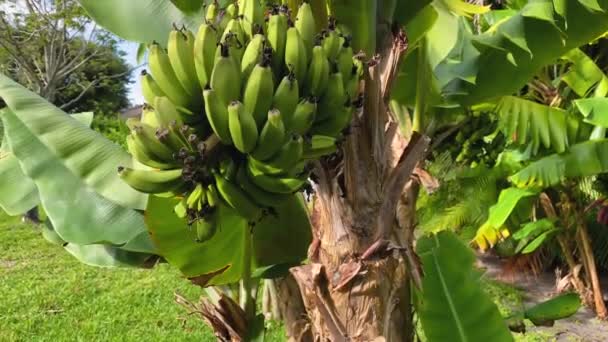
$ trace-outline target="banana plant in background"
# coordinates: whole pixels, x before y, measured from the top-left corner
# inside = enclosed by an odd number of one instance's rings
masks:
[[[264,6],[256,0],[214,2],[153,0],[107,1],[79,0],[95,21],[120,37],[147,45],[149,71],[142,75],[142,90],[148,104],[140,120],[129,120],[128,154],[7,78],[0,75],[0,94],[9,108],[2,113],[8,143],[23,173],[32,180],[59,241],[76,246],[97,246],[117,258],[132,254],[145,267],[159,255],[199,286],[210,287],[209,296],[195,308],[222,340],[252,340],[263,337],[263,316],[256,314],[254,301],[259,278],[281,276],[278,293],[290,296],[280,301],[288,337],[303,340],[413,340],[413,307],[419,310],[422,326],[430,340],[513,340],[504,321],[482,291],[473,273],[471,252],[448,232],[421,240],[417,257],[414,252],[415,207],[419,184],[411,178],[416,166],[426,158],[429,142],[441,124],[467,113],[469,106],[513,94],[539,70],[572,49],[592,41],[608,30],[608,4],[604,1],[531,1],[480,34],[473,33],[472,20],[490,10],[458,0],[414,1],[335,0],[285,1]],[[299,191],[312,188],[312,201],[307,203]],[[463,263],[450,262],[452,250],[458,254]],[[470,307],[473,298],[484,305]],[[242,291],[231,291],[238,281]],[[479,333],[479,326],[493,327]]]

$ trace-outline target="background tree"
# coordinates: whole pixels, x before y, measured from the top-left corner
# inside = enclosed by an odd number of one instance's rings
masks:
[[[90,110],[100,113],[110,113],[115,112],[129,105],[127,94],[131,69],[122,58],[123,54],[118,48],[118,42],[112,34],[98,28],[74,0],[21,0],[13,1],[1,0],[0,8],[0,70],[28,88],[66,111],[75,112]]]

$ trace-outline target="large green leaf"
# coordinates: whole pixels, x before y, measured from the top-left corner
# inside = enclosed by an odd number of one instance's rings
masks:
[[[0,207],[10,215],[20,215],[39,204],[39,197],[37,189],[34,182],[27,176],[22,171],[17,159],[12,153],[7,139],[4,139],[0,148],[0,190]],[[88,112],[71,115],[86,126],[90,126],[93,116],[93,112]]]
[[[594,125],[604,127],[608,127],[608,98],[602,97],[595,97],[593,98],[589,98],[581,99],[573,101],[574,104],[581,113],[585,117],[585,121]]]
[[[548,149],[550,148],[557,152],[564,152],[570,143],[569,138],[576,138],[577,119],[562,109],[548,106],[514,96],[505,96],[500,99],[496,108],[496,112],[500,118],[500,125],[505,135],[515,143],[521,145],[531,145],[533,154],[537,153],[541,145]]]
[[[593,88],[595,89],[592,95],[595,97],[605,97],[608,93],[608,78],[599,66],[587,55],[579,49],[573,49],[561,57],[570,63],[568,71],[560,79],[565,83],[580,97],[587,97]]]
[[[179,200],[151,196],[145,216],[147,225],[160,254],[170,263],[179,268],[186,277],[212,276],[210,284],[215,285],[235,282],[240,279],[243,266],[243,258],[242,247],[249,228],[246,221],[237,215],[235,211],[222,204],[219,208],[218,229],[216,235],[205,243],[195,243],[195,232],[188,227],[183,219],[178,218],[172,210]],[[277,210],[278,218],[268,217],[253,227],[253,268],[286,263],[299,262],[305,258],[307,248],[310,242],[310,225],[303,202],[299,196],[294,196],[284,207]]]
[[[526,167],[510,177],[511,182],[520,187],[536,186],[541,187],[555,186],[567,178],[576,178],[596,175],[602,173],[608,172],[608,139],[599,139],[585,142],[571,146],[564,154],[553,154],[535,161]]]
[[[133,162],[131,156],[119,146],[113,143],[102,135],[90,129],[48,102],[0,73],[0,96],[6,103],[20,127],[18,132],[14,132],[7,126],[6,133],[9,138],[15,135],[28,136],[32,143],[42,145],[39,150],[29,152],[60,162],[66,169],[104,197],[116,203],[129,208],[144,209],[147,196],[134,190],[120,179],[116,170],[118,166],[131,166]],[[16,147],[11,143],[12,151],[17,154]]]
[[[577,0],[538,0],[529,2],[517,14],[497,24],[481,35],[464,35],[461,46],[456,45],[437,68],[443,75],[453,75],[442,79],[443,92],[462,104],[475,104],[498,96],[509,95],[515,92],[522,86],[543,66],[553,62],[570,50],[593,40],[608,31],[608,1],[599,1],[600,10],[595,9],[586,2]],[[473,48],[478,52],[464,57],[463,49]]]
[[[118,36],[127,40],[143,43],[149,43],[155,41],[165,45],[174,24],[179,27],[183,25],[195,32],[204,19],[202,11],[201,0],[193,0],[189,2],[199,6],[187,6],[189,11],[185,14],[170,0],[106,0],[102,1],[96,0],[78,0],[87,12],[97,23]],[[184,1],[180,1],[180,7],[186,8],[181,5]]]
[[[421,238],[417,244],[417,250],[423,264],[424,276],[422,284],[422,302],[419,308],[419,315],[425,335],[429,342],[455,342],[459,341],[463,342],[492,341],[497,342],[514,341],[496,306],[482,289],[477,275],[473,267],[475,257],[471,250],[463,244],[452,232],[444,231],[435,236]]]
[[[521,201],[525,198],[537,195],[537,192],[529,189],[512,188],[508,188],[501,191],[497,203],[489,209],[488,223],[492,226],[497,228],[502,227]]]

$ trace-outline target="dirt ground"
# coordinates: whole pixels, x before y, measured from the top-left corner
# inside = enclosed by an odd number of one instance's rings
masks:
[[[486,270],[485,275],[493,279],[510,284],[519,289],[525,294],[523,300],[526,307],[543,301],[555,294],[555,290],[556,278],[554,273],[547,272],[538,276],[534,276],[525,274],[512,274],[505,276],[503,271],[501,260],[497,257],[485,255],[478,255],[479,266]],[[552,336],[549,341],[570,342],[576,341],[585,342],[604,342],[608,341],[608,322],[601,321],[595,318],[593,313],[587,308],[583,306],[577,314],[567,319],[557,321],[553,327],[530,327],[527,331],[539,331]],[[608,277],[602,278],[602,287],[607,294],[608,292]]]

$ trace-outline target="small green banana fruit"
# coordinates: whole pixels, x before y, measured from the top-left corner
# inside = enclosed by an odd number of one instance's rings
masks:
[[[176,215],[177,216],[182,219],[186,218],[187,216],[188,209],[186,203],[186,199],[185,197],[181,197],[183,198],[176,204],[174,208],[174,212]]]
[[[301,135],[293,134],[289,139],[273,157],[267,161],[265,163],[271,166],[276,169],[283,170],[286,172],[292,170],[300,160],[303,154],[303,139]]]
[[[245,35],[247,39],[251,39],[255,33],[255,28],[264,26],[264,8],[261,4],[259,0],[242,0],[239,7],[239,15],[241,15],[243,19],[242,25]]]
[[[297,105],[289,124],[289,126],[287,126],[287,130],[298,134],[303,135],[307,133],[313,125],[317,112],[317,104],[313,98],[305,98]]]
[[[230,145],[232,144],[231,134],[229,128],[229,116],[227,108],[214,89],[204,89],[203,94],[205,105],[205,110],[206,116],[211,127],[214,132],[223,144]]]
[[[227,107],[230,102],[235,100],[239,100],[241,91],[241,84],[240,65],[236,64],[234,59],[230,57],[230,53],[227,45],[221,43],[219,48],[221,56],[215,63],[211,77],[211,87],[216,93],[222,104]]]
[[[168,192],[178,188],[183,184],[181,169],[167,170],[138,170],[122,167],[118,168],[119,177],[135,190],[145,193],[152,194]]]
[[[281,114],[285,126],[288,127],[299,100],[299,86],[294,74],[290,72],[289,74],[283,77],[275,92],[273,100],[273,106],[278,109]]]
[[[329,77],[327,89],[324,95],[319,100],[316,121],[322,121],[329,117],[334,115],[337,111],[341,110],[348,98],[344,86],[342,74],[337,71],[332,73]]]
[[[345,84],[345,88],[348,81],[353,77],[353,66],[354,68],[353,60],[354,56],[352,48],[350,44],[351,38],[345,36],[343,45],[339,52],[337,58],[337,62],[336,60],[338,71],[342,74]]]
[[[303,178],[286,176],[287,177],[277,177],[265,174],[265,173],[252,167],[250,163],[248,163],[247,174],[252,182],[264,190],[272,193],[283,194],[291,194],[300,190],[307,180]]]
[[[209,185],[208,185],[206,193],[207,197],[207,202],[211,207],[215,207],[219,206],[220,202],[220,200],[218,192],[216,187],[212,184],[211,184]]]
[[[236,176],[237,167],[238,167],[235,161],[230,158],[225,158],[220,161],[219,166],[219,171],[221,176],[226,179],[230,181],[234,181]]]
[[[199,210],[198,208],[201,198],[205,197],[206,200],[206,196],[203,189],[202,184],[198,183],[195,188],[191,191],[186,200],[186,205],[188,209]]]
[[[165,94],[158,85],[152,76],[144,69],[141,73],[140,80],[142,88],[142,92],[144,99],[148,104],[153,105],[155,97],[161,97],[166,96]]]
[[[191,97],[198,97],[201,92],[201,88],[196,75],[196,71],[194,63],[194,36],[191,31],[172,30],[170,34],[167,47],[168,51],[168,56],[175,74],[178,80],[182,86]]]
[[[221,198],[241,216],[251,221],[257,220],[260,216],[262,212],[261,208],[246,195],[240,187],[216,173],[215,174],[215,183]]]
[[[143,123],[155,128],[159,128],[160,124],[156,117],[155,110],[149,105],[145,104],[143,107],[140,121]]]
[[[218,222],[217,217],[218,215],[216,207],[211,207],[210,212],[207,212],[199,218],[196,222],[196,242],[201,243],[208,241],[214,237],[217,231],[217,226]]]
[[[307,77],[305,89],[308,91],[310,95],[317,97],[321,97],[326,91],[328,84],[330,69],[330,64],[324,49],[321,45],[317,45],[312,48],[312,57]]]
[[[255,120],[257,126],[261,128],[272,105],[274,92],[273,74],[270,65],[270,60],[267,58],[263,58],[262,62],[256,65],[253,69],[244,89],[243,96],[243,102],[246,112],[251,113]]]
[[[195,39],[193,55],[197,77],[201,88],[204,89],[209,85],[213,69],[216,51],[217,50],[218,34],[216,28],[210,24],[204,23],[200,25],[200,26]]]
[[[316,32],[316,25],[314,16],[312,10],[311,5],[306,1],[300,5],[298,10],[295,22],[295,26],[303,40],[308,51],[312,49],[314,43]]]
[[[265,36],[260,33],[256,33],[251,40],[245,49],[242,59],[241,64],[241,70],[242,78],[246,83],[252,71],[257,64],[261,62],[265,44],[266,40]]]
[[[240,101],[234,101],[228,106],[229,124],[229,130],[231,135],[231,139],[235,147],[242,153],[249,153],[255,148],[258,137],[258,132],[255,120],[252,115]]]
[[[348,126],[352,119],[353,113],[353,109],[349,102],[341,107],[334,110],[332,114],[328,117],[323,120],[316,122],[311,130],[313,134],[323,135],[330,136],[337,136]]]
[[[278,10],[278,8],[274,8],[268,20],[267,31],[267,39],[269,44],[273,51],[272,56],[272,62],[273,68],[278,75],[282,74],[282,70],[285,53],[286,43],[286,36],[288,28],[288,17],[283,13]]]
[[[327,56],[330,61],[334,62],[336,61],[341,48],[342,47],[344,38],[342,38],[336,29],[335,24],[335,20],[330,20],[329,30],[323,40],[322,44]]]
[[[314,135],[305,143],[302,158],[306,160],[312,160],[317,159],[323,156],[335,153],[338,148],[337,144],[337,140],[334,136]]]
[[[149,126],[143,124],[139,124],[130,132],[137,146],[142,146],[146,153],[151,156],[156,160],[165,163],[172,163],[174,160],[173,155],[173,151],[165,145],[157,138],[155,129]]]
[[[205,16],[205,21],[208,22],[212,23],[216,21],[218,15],[219,9],[219,5],[217,1],[218,0],[213,0],[212,2],[208,4],[206,9]]]
[[[128,135],[126,138],[128,152],[140,163],[153,168],[164,170],[169,169],[176,166],[174,162],[165,162],[157,160],[156,156],[152,154],[148,147],[141,145],[140,142],[136,142],[132,135]]]
[[[289,22],[290,26],[287,30],[285,48],[285,64],[289,70],[293,72],[298,80],[303,84],[306,78],[308,62],[307,52],[305,44],[296,28]]]
[[[276,109],[271,109],[268,113],[267,119],[260,133],[256,148],[250,153],[253,157],[259,160],[264,161],[275,155],[282,146],[285,139],[285,128],[280,111]]]
[[[221,37],[220,41],[228,47],[230,51],[230,55],[234,60],[237,65],[239,65],[243,55],[245,47],[246,39],[241,22],[242,24],[242,19],[237,17],[229,21]],[[216,57],[220,58],[220,54],[216,52]]]
[[[246,167],[243,166],[238,169],[236,179],[242,190],[261,207],[269,207],[274,208],[279,207],[285,204],[288,199],[289,195],[280,194],[274,193],[269,192],[261,188],[252,182],[247,174]]]
[[[191,105],[192,98],[178,80],[172,67],[167,53],[157,44],[153,43],[149,48],[149,66],[155,81],[166,96],[174,103],[179,106],[187,108]]]
[[[183,124],[183,120],[181,114],[173,103],[166,97],[156,97],[154,104],[154,111],[156,119],[160,127],[169,127],[170,123]]]

